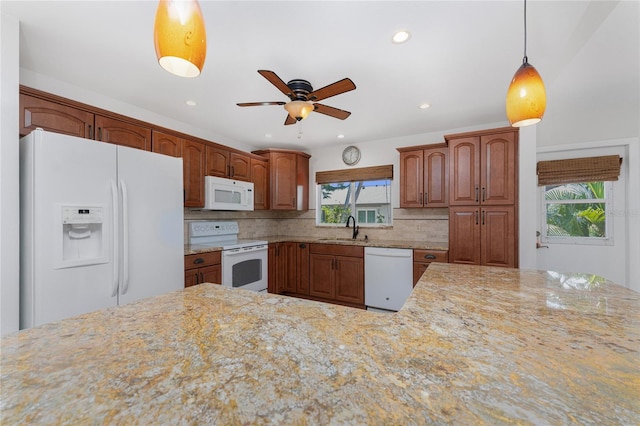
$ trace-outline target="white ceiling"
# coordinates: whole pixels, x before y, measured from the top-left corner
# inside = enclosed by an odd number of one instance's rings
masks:
[[[167,74],[157,63],[153,43],[153,27],[157,1],[2,1],[0,10],[21,20],[20,68],[56,79],[251,146],[314,147],[325,144],[361,143],[371,140],[425,133],[505,121],[504,101],[509,81],[521,63],[523,54],[523,1],[254,1],[200,1],[207,28],[207,56],[202,75],[191,80]],[[528,1],[528,59],[539,71],[547,85],[548,107],[537,137],[558,138],[575,131],[575,127],[593,125],[603,107],[616,118],[616,111],[624,111],[621,124],[611,117],[623,133],[638,132],[638,9],[638,1]],[[260,68],[274,71],[284,80],[307,79],[316,89],[349,76],[358,89],[321,101],[328,105],[353,112],[344,122],[315,112],[298,125],[283,126],[287,114],[281,106],[237,107],[236,102],[287,100],[277,89],[256,72]],[[405,45],[392,45],[391,36],[397,29],[408,29],[413,36]],[[433,105],[424,111],[417,107],[423,102]],[[197,101],[197,107],[186,107],[186,100]]]

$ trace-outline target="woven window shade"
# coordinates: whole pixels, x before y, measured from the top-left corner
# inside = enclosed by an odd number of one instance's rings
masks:
[[[620,167],[623,159],[617,155],[549,161],[542,161],[537,163],[538,186],[571,183],[576,183],[600,181],[617,181],[620,173]]]
[[[385,165],[381,166],[377,166],[353,169],[345,169],[329,171],[316,172],[316,183],[320,184],[357,181],[384,179],[393,179],[393,165]]]

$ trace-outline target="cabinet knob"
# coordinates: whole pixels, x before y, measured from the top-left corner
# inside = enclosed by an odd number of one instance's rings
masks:
[[[436,256],[432,254],[428,254],[424,256],[425,259],[429,259],[431,260],[436,259]]]
[[[305,243],[301,243],[300,245],[299,243],[299,248],[303,249],[306,248],[306,244]]]
[[[199,264],[204,263],[204,259],[202,258],[196,258],[193,262],[193,264]]]

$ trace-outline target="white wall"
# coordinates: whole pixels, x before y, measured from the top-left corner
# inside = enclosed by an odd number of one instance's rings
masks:
[[[599,275],[640,292],[640,196],[640,158],[637,138],[626,139],[588,142],[576,144],[562,144],[554,146],[539,147],[537,155],[537,161],[614,154],[620,155],[623,159],[619,181],[613,183],[613,206],[607,217],[613,221],[613,245],[579,245],[543,243],[549,247],[538,250],[537,257],[537,268],[565,272],[580,272]],[[537,220],[540,227],[544,222],[540,198],[536,204]]]
[[[19,133],[17,125],[18,121],[19,37],[19,22],[15,18],[2,14],[2,6],[0,1],[0,100],[1,104],[0,125],[0,310],[0,331],[2,335],[18,330],[19,322],[19,214],[18,161],[19,155],[17,142]]]

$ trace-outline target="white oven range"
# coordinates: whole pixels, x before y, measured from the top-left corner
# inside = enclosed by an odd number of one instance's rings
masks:
[[[239,227],[237,222],[194,221],[189,223],[189,241],[191,249],[196,250],[200,249],[218,247],[222,249],[222,285],[229,287],[240,288],[260,292],[266,292],[268,280],[268,242],[261,240],[250,240],[238,239]]]

